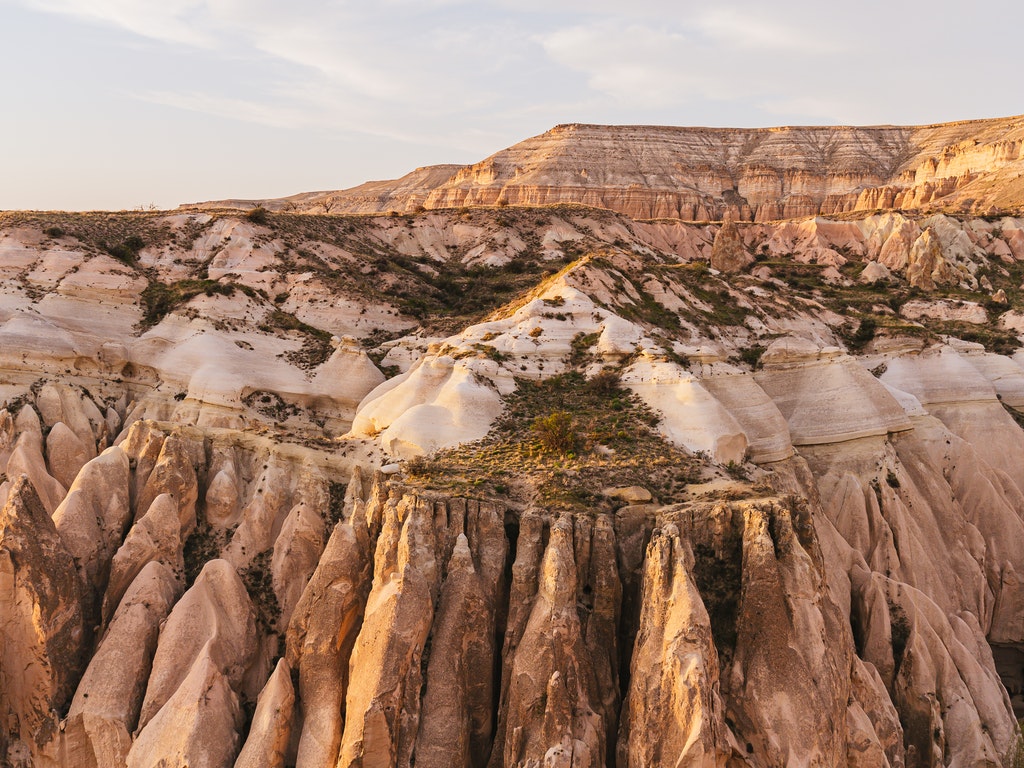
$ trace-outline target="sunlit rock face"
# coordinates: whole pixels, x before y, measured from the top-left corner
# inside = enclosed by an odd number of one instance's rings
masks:
[[[405,212],[475,205],[549,205],[571,203],[618,211],[636,219],[722,220],[727,213],[745,221],[770,221],[864,210],[958,208],[984,212],[1019,206],[1024,191],[1019,182],[1024,125],[1020,117],[908,127],[788,127],[765,129],[734,129],[566,124],[514,145],[470,166],[428,166],[392,182],[376,182],[345,190],[263,202],[273,209],[356,213]],[[202,204],[207,208],[253,205],[231,200]]]
[[[1021,738],[1014,714],[1024,714],[1024,351],[1024,220],[1015,206],[1020,119],[912,128],[743,131],[562,126],[473,166],[421,169],[399,182],[269,204],[270,213],[0,214],[0,765],[53,767],[150,766],[508,766],[994,766],[1006,763]]]

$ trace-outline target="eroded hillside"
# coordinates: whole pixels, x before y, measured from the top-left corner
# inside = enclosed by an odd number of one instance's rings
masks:
[[[16,766],[314,766],[1001,765],[1017,750],[1024,660],[1024,521],[1024,352],[1024,218],[894,212],[698,225],[575,206],[503,206],[384,216],[215,211],[141,214],[2,214],[0,229],[0,568],[3,574],[0,752]]]
[[[342,191],[303,194],[270,201],[222,201],[202,205],[209,207],[264,205],[278,210],[363,213],[402,212],[468,205],[548,205],[572,203],[613,210],[635,218],[672,218],[693,221],[719,221],[730,215],[739,220],[771,221],[806,216],[895,209],[934,212],[989,213],[1021,209],[1024,204],[1024,117],[1016,117],[918,126],[830,127],[793,127],[741,129],[563,124],[468,166],[433,166],[419,169],[397,180],[368,183]]]

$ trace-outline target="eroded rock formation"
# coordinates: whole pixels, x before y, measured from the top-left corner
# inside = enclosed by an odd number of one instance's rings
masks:
[[[364,186],[359,205],[425,206],[411,216],[269,215],[263,222],[220,212],[119,216],[3,214],[0,251],[0,763],[16,766],[488,766],[999,766],[1020,743],[1014,708],[1024,713],[1024,416],[1023,220],[1009,213],[978,218],[949,214],[982,177],[1020,164],[1017,120],[926,128],[702,132],[563,127],[470,169],[422,170],[400,187]],[[137,227],[146,237],[134,263],[116,260],[98,245]],[[640,184],[616,163],[642,138],[650,150],[629,162],[659,166]],[[618,209],[517,206],[563,199],[581,189],[581,201]],[[729,213],[724,226],[632,216],[717,217]],[[434,205],[500,201],[496,209],[430,210]],[[856,212],[878,206],[945,210]]]
[[[765,129],[732,129],[566,124],[521,142],[472,165],[423,168],[391,182],[375,182],[346,190],[259,202],[273,209],[356,213],[403,212],[474,205],[549,205],[574,203],[617,211],[636,219],[720,220],[729,212],[741,220],[766,221],[861,210],[925,208],[944,205],[981,211],[1019,206],[1022,201],[1015,177],[1020,175],[1024,128],[1019,117],[908,127],[788,127]],[[216,201],[203,206],[252,208],[254,201]]]

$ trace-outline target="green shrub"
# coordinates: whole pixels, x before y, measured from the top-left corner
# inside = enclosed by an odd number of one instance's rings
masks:
[[[232,296],[237,286],[230,283],[220,283],[209,279],[203,280],[188,279],[167,284],[152,280],[141,294],[141,301],[144,312],[142,323],[142,327],[150,327],[160,322],[167,314],[200,294]]]
[[[571,414],[566,411],[557,411],[545,416],[537,417],[532,424],[532,429],[543,449],[551,453],[566,455],[577,451],[581,442],[577,427]]]
[[[861,350],[871,341],[875,338],[877,327],[877,321],[871,317],[865,317],[860,322],[856,330],[852,333],[846,332],[844,338],[850,351],[855,352]]]
[[[135,267],[139,253],[145,245],[144,239],[137,235],[131,235],[119,244],[109,244],[105,241],[101,241],[100,245],[106,252],[126,265]]]
[[[764,346],[754,345],[740,350],[739,355],[740,360],[750,366],[754,370],[761,368],[761,358],[766,349]]]

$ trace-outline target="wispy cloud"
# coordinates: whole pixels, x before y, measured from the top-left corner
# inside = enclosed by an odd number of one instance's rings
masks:
[[[201,20],[205,4],[202,0],[162,0],[158,3],[141,3],[134,0],[26,0],[25,5],[39,11],[70,16],[82,20],[114,26],[144,37],[167,42],[207,48],[214,46],[217,39],[204,29],[203,25],[196,22]]]
[[[846,45],[837,46],[834,40],[805,27],[801,22],[790,19],[784,22],[771,12],[772,6],[760,6],[753,8],[719,5],[700,12],[694,20],[694,26],[704,36],[726,50],[779,53],[783,52],[789,55],[815,55],[833,52]]]
[[[247,81],[244,98],[216,82],[183,90],[175,86],[135,90],[142,98],[169,106],[277,126],[355,128],[398,137],[450,135],[452,121],[475,110],[485,124],[490,113],[507,113],[509,99],[516,99],[523,116],[540,110],[569,120],[564,107],[610,100],[620,109],[665,110],[699,101],[720,102],[764,96],[785,104],[783,95],[763,92],[771,69],[759,57],[822,56],[830,50],[813,31],[775,20],[758,5],[740,2],[715,5],[636,0],[625,9],[619,0],[566,0],[557,6],[538,0],[389,0],[371,5],[352,1],[295,0],[287,5],[269,0],[166,0],[153,4],[130,0],[21,0],[33,8],[101,24],[169,45],[198,48],[224,60],[255,60],[267,82]],[[569,91],[581,78],[586,88]],[[415,126],[400,125],[409,117]]]

